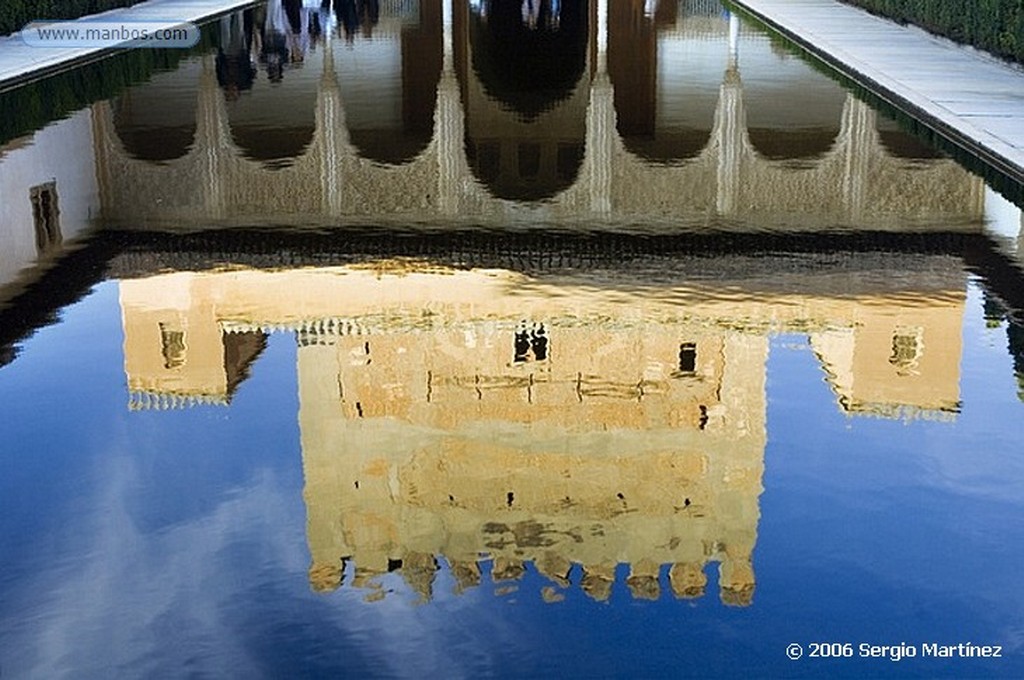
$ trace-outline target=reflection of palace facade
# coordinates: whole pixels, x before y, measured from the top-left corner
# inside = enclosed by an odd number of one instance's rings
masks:
[[[636,597],[658,597],[660,570],[668,568],[673,593],[690,598],[704,593],[707,565],[718,563],[720,596],[727,604],[749,604],[755,585],[753,565],[766,438],[766,365],[769,331],[806,331],[843,409],[892,417],[954,417],[959,407],[960,324],[963,313],[963,276],[953,262],[914,292],[917,304],[907,307],[899,291],[737,295],[735,289],[654,282],[646,286],[592,288],[585,281],[551,282],[502,270],[458,270],[401,260],[381,260],[364,265],[272,271],[184,272],[121,281],[126,371],[133,409],[229,401],[272,331],[287,331],[295,335],[312,586],[331,591],[354,563],[353,586],[373,587],[376,576],[397,569],[423,597],[430,597],[438,555],[446,558],[461,588],[480,582],[480,558],[493,558],[493,580],[516,579],[530,563],[556,583],[567,586],[571,565],[582,566],[582,587],[596,599],[608,597],[618,564],[629,564],[628,586]]]

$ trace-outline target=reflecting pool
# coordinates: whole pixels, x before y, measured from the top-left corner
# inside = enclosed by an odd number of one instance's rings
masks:
[[[707,0],[273,2],[216,19],[195,52],[147,64],[106,63],[148,77],[36,121],[23,102],[68,86],[70,74],[0,95],[0,105],[20,112],[0,150],[0,500],[0,673],[8,677],[211,676],[532,677],[783,676],[1018,677],[1024,674],[1024,455],[1024,274],[1019,197],[921,140],[756,25]]]

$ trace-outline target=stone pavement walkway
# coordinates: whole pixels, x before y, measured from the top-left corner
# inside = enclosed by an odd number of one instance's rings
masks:
[[[19,34],[0,38],[0,91],[82,63],[100,58],[113,51],[109,48],[49,47],[28,46]],[[100,19],[110,22],[156,20],[191,22],[195,23],[233,9],[253,4],[254,0],[150,0],[131,7],[113,10],[84,18],[89,20]]]
[[[737,5],[855,81],[864,86],[1017,181],[1024,184],[1024,70],[980,52],[931,35],[916,27],[899,25],[834,0],[734,0]]]

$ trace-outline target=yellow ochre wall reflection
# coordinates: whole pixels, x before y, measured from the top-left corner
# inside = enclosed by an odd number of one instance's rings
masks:
[[[726,604],[750,605],[755,588],[754,558],[766,440],[766,363],[770,332],[806,332],[843,410],[889,417],[955,417],[959,407],[960,328],[964,302],[963,274],[956,269],[955,280],[922,282],[912,305],[898,292],[748,293],[740,286],[653,282],[596,287],[583,280],[546,280],[499,269],[457,270],[404,258],[355,265],[271,271],[182,272],[120,282],[126,369],[132,408],[163,408],[229,400],[271,331],[295,333],[311,586],[318,591],[334,590],[351,571],[353,586],[369,588],[370,598],[384,596],[378,576],[396,569],[424,599],[430,599],[440,556],[447,560],[460,589],[481,581],[480,557],[491,557],[495,581],[518,579],[530,562],[556,586],[566,586],[572,565],[581,565],[583,590],[598,600],[609,597],[617,564],[629,564],[628,586],[635,597],[658,598],[660,569],[668,569],[672,592],[684,598],[703,595],[708,564],[718,563],[720,595]]]

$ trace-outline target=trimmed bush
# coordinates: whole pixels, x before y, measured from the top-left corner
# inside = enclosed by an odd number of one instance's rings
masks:
[[[113,9],[137,4],[140,0],[1,0],[0,5],[0,36],[20,31],[29,21],[49,19],[72,19]]]
[[[960,43],[971,45],[1007,59],[1024,63],[1024,0],[843,0],[848,3],[902,23],[911,23]]]

